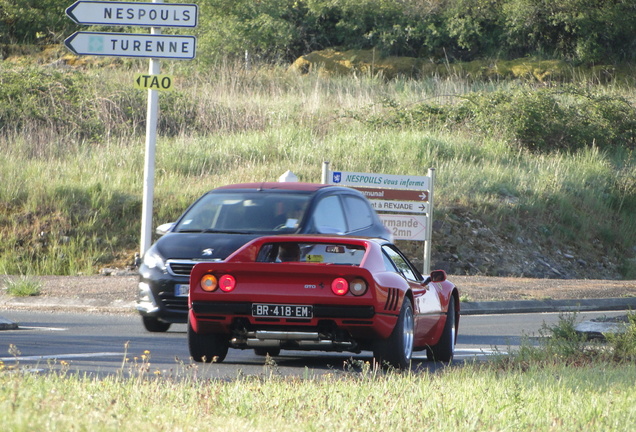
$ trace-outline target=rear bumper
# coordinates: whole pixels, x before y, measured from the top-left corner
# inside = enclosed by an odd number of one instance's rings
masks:
[[[263,318],[251,316],[252,302],[193,302],[190,312],[190,322],[195,332],[202,334],[217,334],[227,336],[230,346],[237,348],[264,347],[277,347],[285,349],[316,349],[344,351],[354,351],[360,347],[367,345],[369,340],[385,339],[389,337],[397,321],[397,315],[376,313],[374,307],[369,305],[352,306],[348,305],[313,305],[313,318]]]
[[[252,303],[246,302],[200,302],[196,301],[192,303],[192,309],[194,313],[204,319],[211,315],[216,316],[220,315],[231,316],[251,316]],[[372,319],[375,315],[374,306],[368,306],[318,305],[313,305],[314,318],[331,318],[354,319]]]

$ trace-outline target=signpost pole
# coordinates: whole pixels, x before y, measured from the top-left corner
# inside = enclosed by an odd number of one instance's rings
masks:
[[[148,89],[148,98],[146,136],[144,172],[142,208],[140,256],[143,256],[150,246],[152,242],[152,223],[154,190],[155,168],[155,161],[157,129],[159,110],[158,102],[159,92],[154,89]],[[151,58],[149,62],[149,75],[160,75],[160,60]],[[160,34],[161,30],[159,28],[153,27],[150,34]],[[162,3],[164,0],[153,0],[153,3]]]
[[[428,221],[426,231],[426,239],[424,243],[423,270],[424,275],[430,274],[431,268],[431,254],[432,234],[433,220],[434,198],[435,170],[434,168],[429,168],[428,172],[428,176],[430,179],[429,193]]]
[[[322,166],[321,183],[324,184],[329,184],[329,161],[324,161]]]

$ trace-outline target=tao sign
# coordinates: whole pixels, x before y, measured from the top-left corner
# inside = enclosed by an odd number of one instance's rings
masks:
[[[137,74],[134,82],[134,86],[139,89],[160,90],[171,90],[173,80],[172,76],[168,75],[163,75]]]

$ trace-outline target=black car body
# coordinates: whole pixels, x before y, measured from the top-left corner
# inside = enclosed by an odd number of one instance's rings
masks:
[[[391,240],[391,234],[383,225],[375,211],[361,192],[346,187],[294,182],[273,183],[231,184],[215,189],[205,194],[192,204],[174,224],[170,224],[165,233],[145,253],[139,268],[140,278],[137,300],[137,308],[148,331],[157,332],[166,331],[172,323],[187,323],[189,278],[191,269],[198,263],[224,260],[228,256],[246,243],[260,236],[282,234],[330,234],[378,237]]]

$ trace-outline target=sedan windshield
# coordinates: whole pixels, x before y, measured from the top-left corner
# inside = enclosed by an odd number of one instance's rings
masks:
[[[179,232],[215,232],[248,233],[288,233],[295,232],[298,228],[311,195],[305,194],[254,192],[233,192],[231,193],[211,193],[206,195],[196,203],[180,220],[174,231]]]

